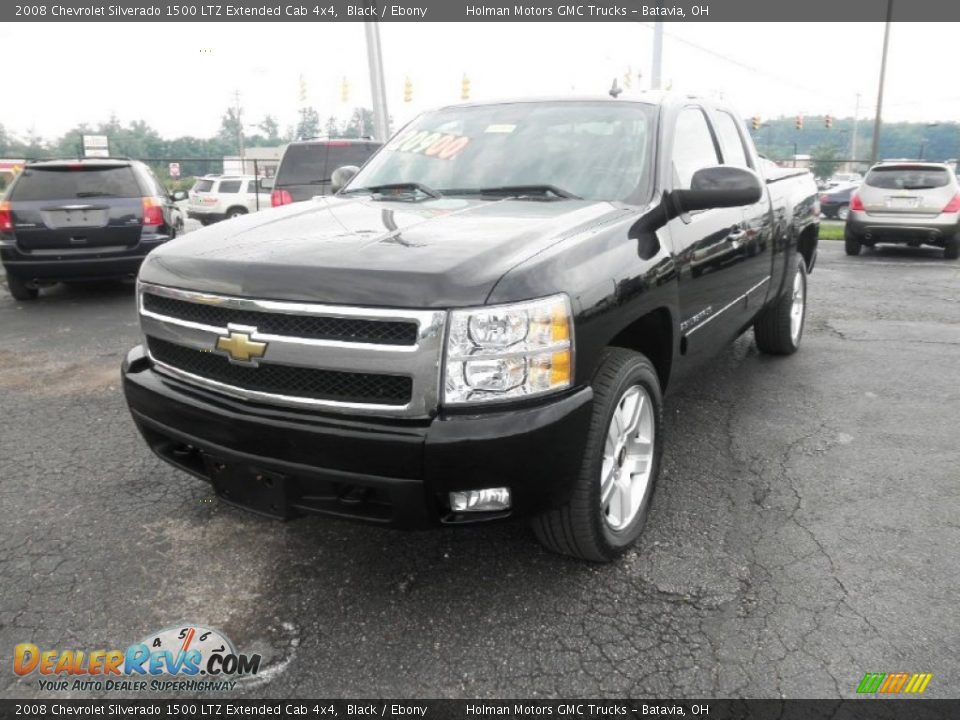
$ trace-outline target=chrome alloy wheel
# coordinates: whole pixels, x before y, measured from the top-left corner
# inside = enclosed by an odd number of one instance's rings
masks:
[[[798,269],[795,275],[793,286],[792,303],[790,311],[790,328],[791,340],[794,346],[798,345],[803,326],[805,306],[805,292],[803,272],[802,269]]]
[[[640,385],[634,385],[625,391],[617,405],[610,422],[605,442],[601,471],[601,509],[605,522],[611,530],[619,531],[629,526],[636,516],[649,489],[654,456],[654,405],[646,389]]]

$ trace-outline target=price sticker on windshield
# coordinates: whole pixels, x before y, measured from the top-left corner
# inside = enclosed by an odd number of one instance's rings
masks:
[[[398,138],[393,145],[393,150],[398,152],[415,153],[443,160],[448,160],[453,158],[461,152],[470,142],[470,138],[460,135],[425,130],[421,131],[412,131]]]

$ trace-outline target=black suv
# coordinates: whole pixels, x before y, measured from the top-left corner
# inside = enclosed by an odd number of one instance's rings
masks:
[[[60,281],[126,277],[134,277],[147,253],[176,235],[175,201],[184,199],[184,193],[169,194],[147,165],[131,159],[42,160],[27,164],[8,189],[0,203],[0,258],[5,269],[10,292],[16,300],[36,299],[39,287]]]
[[[271,196],[271,205],[275,207],[306,200],[318,195],[331,194],[331,175],[337,168],[345,166],[362,166],[371,155],[380,147],[381,143],[366,139],[355,140],[347,139],[311,139],[290,143],[284,151],[275,179]]]

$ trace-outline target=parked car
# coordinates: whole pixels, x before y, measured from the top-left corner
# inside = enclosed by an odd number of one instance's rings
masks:
[[[857,186],[863,182],[863,176],[859,173],[851,172],[845,173],[836,173],[827,180],[826,185],[827,190],[837,189],[842,187]]]
[[[41,287],[62,281],[134,276],[147,253],[174,237],[177,231],[174,203],[182,198],[182,193],[170,195],[146,164],[128,159],[69,159],[27,163],[11,184],[0,203],[0,258],[6,272],[9,290],[16,300],[35,299]]]
[[[850,209],[845,228],[845,250],[848,255],[857,256],[864,245],[872,247],[878,243],[892,243],[905,244],[915,247],[925,244],[943,248],[945,259],[957,259],[960,254],[960,188],[956,175],[945,163],[919,162],[883,162],[871,168],[859,189],[851,196]]]
[[[163,460],[210,482],[224,501],[280,519],[308,512],[404,527],[474,523],[527,514],[547,548],[585,559],[605,562],[627,549],[642,532],[664,448],[663,392],[693,374],[749,327],[761,352],[788,355],[801,345],[809,268],[815,264],[819,218],[815,182],[807,170],[772,170],[761,180],[755,148],[737,113],[723,105],[669,93],[646,100],[547,100],[453,106],[423,114],[409,124],[325,203],[279,208],[243,223],[240,234],[230,223],[198,230],[192,242],[170,245],[152,254],[140,272],[138,306],[145,343],[129,352],[121,368],[128,407],[146,442]]]
[[[822,214],[827,218],[834,219],[846,220],[849,213],[849,208],[851,196],[858,186],[854,185],[850,185],[837,189],[830,190],[820,195],[819,199]]]
[[[206,225],[226,219],[242,216],[270,206],[270,197],[261,186],[257,178],[253,176],[225,175],[208,175],[197,179],[190,191],[188,216]]]
[[[331,194],[331,176],[334,170],[343,166],[362,166],[371,155],[380,147],[381,143],[366,139],[353,140],[347,139],[310,139],[290,143],[285,149],[274,179],[270,202],[274,207],[310,199],[315,196]]]

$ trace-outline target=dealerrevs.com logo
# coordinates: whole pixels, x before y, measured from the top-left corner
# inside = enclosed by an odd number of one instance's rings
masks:
[[[237,653],[231,641],[219,631],[197,625],[186,625],[166,629],[152,634],[123,650],[73,650],[43,649],[32,643],[17,644],[14,653],[14,672],[22,677],[38,674],[40,690],[60,691],[75,690],[133,692],[146,691],[161,692],[178,691],[233,690],[238,679],[257,675],[262,656]]]

